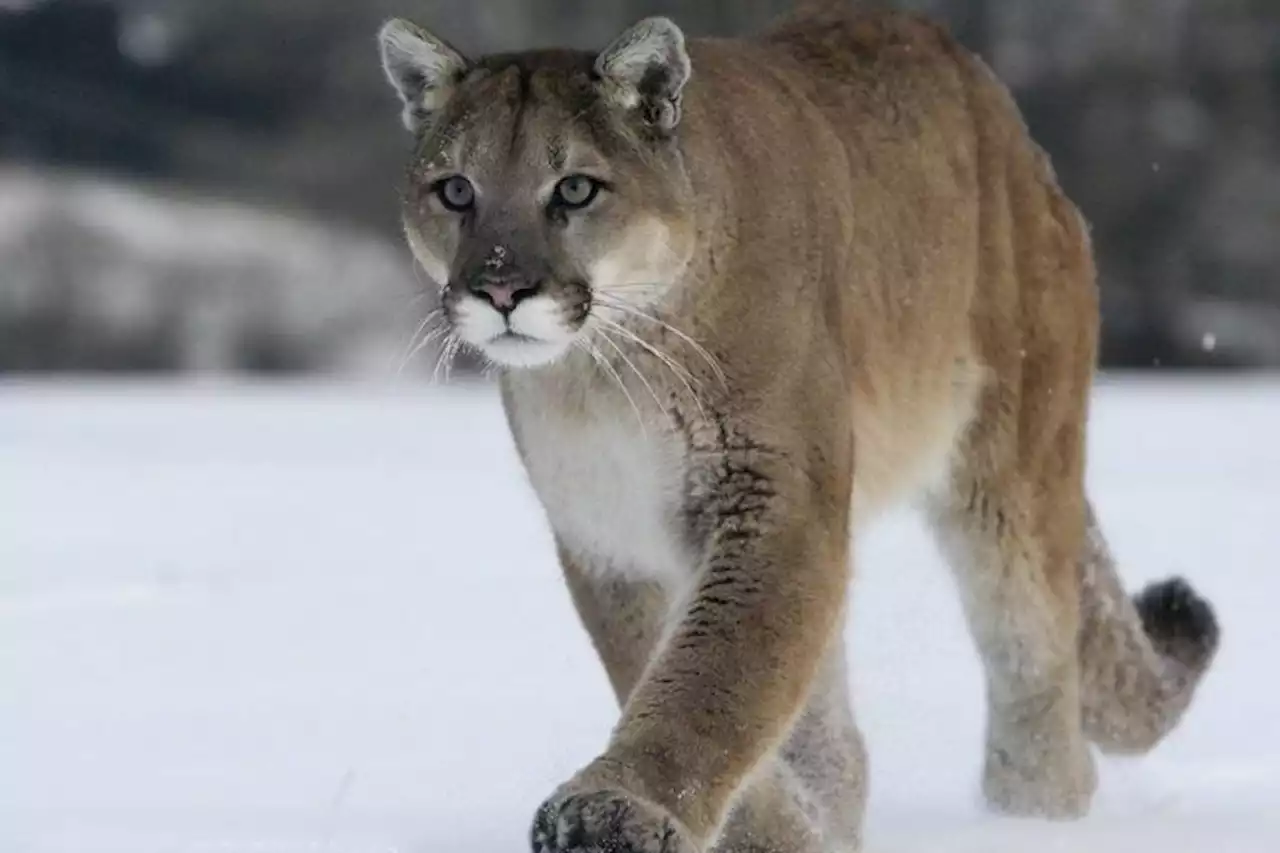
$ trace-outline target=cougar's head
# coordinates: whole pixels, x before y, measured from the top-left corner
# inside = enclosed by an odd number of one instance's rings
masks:
[[[557,360],[594,323],[611,323],[660,297],[688,266],[694,243],[690,184],[676,142],[682,91],[691,71],[681,31],[669,20],[651,17],[630,28],[598,55],[571,51],[544,51],[491,56],[472,62],[442,40],[408,22],[392,19],[379,34],[384,70],[404,103],[403,121],[418,141],[408,171],[403,210],[403,227],[416,258],[441,288],[442,306],[454,333],[493,361],[507,366],[533,366]]]

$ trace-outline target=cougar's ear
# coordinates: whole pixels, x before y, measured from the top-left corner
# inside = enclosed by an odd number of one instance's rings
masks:
[[[445,42],[419,27],[403,19],[391,19],[381,27],[378,38],[384,72],[404,104],[402,119],[409,131],[418,132],[430,123],[433,114],[445,105],[456,86],[468,69],[469,63],[460,53]]]
[[[637,23],[614,40],[597,58],[594,66],[609,96],[623,108],[639,110],[644,122],[663,132],[671,132],[679,122],[682,92],[691,74],[691,62],[686,50],[684,34],[675,23],[664,17],[650,17]]]

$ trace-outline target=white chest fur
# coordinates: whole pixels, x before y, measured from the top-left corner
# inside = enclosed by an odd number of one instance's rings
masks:
[[[655,424],[642,429],[637,415],[624,400],[620,407],[613,393],[602,392],[595,401],[589,392],[570,407],[556,390],[538,383],[508,383],[506,401],[519,441],[528,475],[558,537],[570,551],[596,571],[615,571],[675,584],[692,573],[676,530],[682,481],[679,443],[674,436]]]

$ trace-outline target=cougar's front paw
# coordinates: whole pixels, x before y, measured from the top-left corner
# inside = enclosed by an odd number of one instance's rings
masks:
[[[615,790],[558,793],[540,807],[534,821],[531,836],[533,853],[699,853],[678,821],[658,806]]]

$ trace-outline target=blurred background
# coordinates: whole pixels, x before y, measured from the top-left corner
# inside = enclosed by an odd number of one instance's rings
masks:
[[[642,14],[669,13],[695,34],[748,32],[788,5],[790,0],[361,0],[0,0],[0,372],[111,372],[384,374],[431,305],[397,230],[397,186],[409,140],[398,125],[398,107],[377,66],[374,33],[382,18],[412,16],[471,52],[557,43],[596,47]],[[1280,367],[1280,2],[1258,0],[901,0],[940,16],[1011,85],[1038,140],[1050,151],[1064,184],[1094,226],[1104,296],[1104,365],[1117,368]],[[408,369],[429,373],[435,354],[423,351]]]

